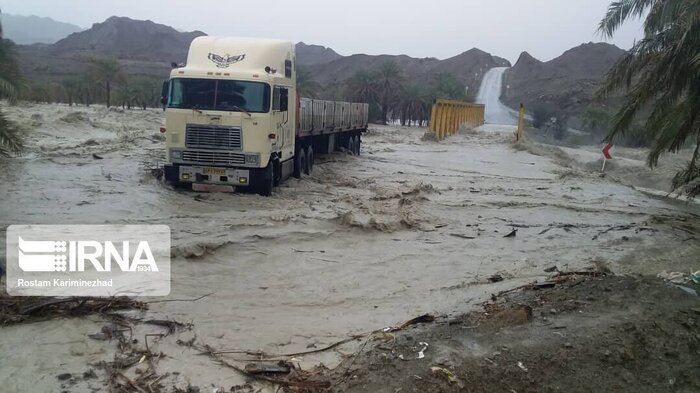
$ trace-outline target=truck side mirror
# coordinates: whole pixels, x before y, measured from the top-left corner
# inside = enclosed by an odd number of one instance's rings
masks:
[[[169,88],[169,81],[164,81],[162,84],[161,94],[161,98],[160,100],[161,104],[165,107],[167,105]]]

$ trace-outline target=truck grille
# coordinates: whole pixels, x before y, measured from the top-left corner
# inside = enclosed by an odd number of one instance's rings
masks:
[[[207,148],[220,149],[241,150],[242,145],[241,140],[241,129],[237,127],[214,125],[206,125],[188,124],[186,127],[186,139],[185,143],[187,147],[194,148]]]
[[[243,165],[245,162],[245,155],[241,153],[237,153],[222,151],[208,151],[184,150],[182,153],[182,160],[186,163],[217,165],[226,166]]]

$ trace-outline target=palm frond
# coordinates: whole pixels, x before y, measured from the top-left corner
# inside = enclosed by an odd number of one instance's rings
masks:
[[[641,17],[648,8],[661,0],[620,0],[611,3],[604,18],[599,24],[598,31],[606,37],[610,38],[625,21],[632,17]]]
[[[4,114],[0,111],[0,156],[10,156],[14,154],[21,154],[24,147],[23,136],[22,132],[15,123],[6,118]]]

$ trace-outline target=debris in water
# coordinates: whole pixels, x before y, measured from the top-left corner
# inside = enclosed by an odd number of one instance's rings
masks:
[[[488,278],[489,281],[493,283],[499,282],[504,280],[504,278],[499,274],[494,274]]]
[[[0,325],[24,322],[28,320],[45,319],[57,317],[81,316],[118,310],[135,309],[146,309],[148,304],[125,297],[102,298],[96,297],[74,297],[66,298],[36,297],[13,297],[6,294],[0,294]]]
[[[58,379],[62,381],[68,380],[68,379],[72,378],[72,374],[68,373],[64,373],[57,375],[57,379]]]
[[[690,275],[691,280],[696,284],[700,284],[700,270],[695,272]]]
[[[697,296],[699,295],[695,289],[680,285],[675,285],[679,288],[685,292],[692,295]]]
[[[550,273],[559,271],[558,270],[558,268],[555,264],[555,266],[547,267],[549,268],[544,269],[544,272]]]
[[[518,229],[516,228],[514,228],[511,232],[504,236],[504,238],[506,238],[515,237],[517,233]]]
[[[533,284],[533,289],[544,289],[553,288],[556,284],[556,282],[554,281],[545,281],[543,282],[538,282]]]
[[[283,361],[281,361],[276,364],[266,364],[258,363],[260,364],[253,363],[247,364],[244,369],[247,373],[252,374],[272,373],[285,374],[289,373],[293,367]]]
[[[663,271],[656,276],[663,279],[666,281],[677,284],[681,284],[686,282],[687,280],[685,274],[681,272],[669,272]]]
[[[92,156],[94,159],[102,160],[103,158],[103,157],[95,153],[93,153]]]
[[[521,361],[518,361],[517,364],[518,367],[525,372],[528,372],[528,370]]]
[[[422,349],[419,350],[417,359],[423,359],[425,356],[424,352],[426,351],[429,345],[427,342],[419,342],[419,345],[423,346]]]
[[[430,370],[433,375],[433,376],[446,378],[449,382],[456,383],[457,383],[460,388],[463,388],[463,385],[461,381],[456,377],[454,373],[444,368],[440,367],[430,367]]]
[[[451,236],[463,239],[471,240],[476,239],[476,237],[462,234],[456,233],[451,233],[450,236]]]

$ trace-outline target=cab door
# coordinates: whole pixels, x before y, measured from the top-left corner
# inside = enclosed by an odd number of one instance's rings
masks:
[[[273,116],[272,123],[276,137],[276,148],[284,153],[282,155],[282,161],[291,158],[291,151],[293,148],[293,129],[289,109],[289,88],[281,86],[275,86],[273,90],[273,108],[272,106]]]

